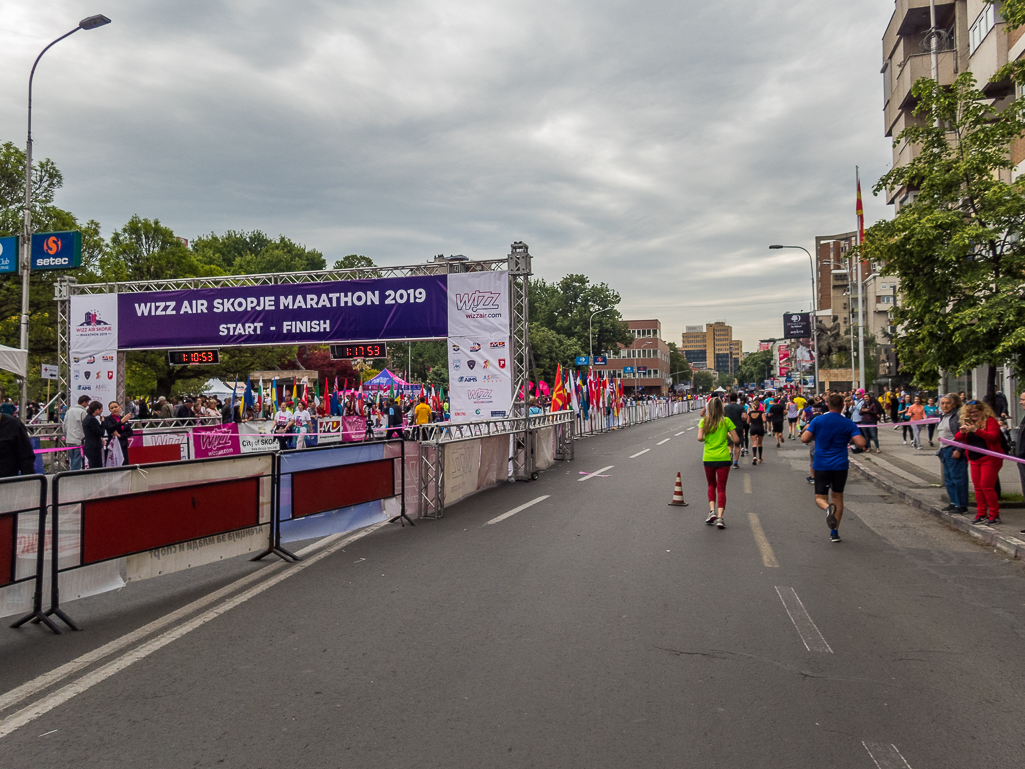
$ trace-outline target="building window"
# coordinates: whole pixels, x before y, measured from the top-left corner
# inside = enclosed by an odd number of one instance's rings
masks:
[[[971,27],[969,35],[970,41],[970,54],[973,54],[993,28],[997,22],[996,7],[992,4],[986,4],[983,10]]]

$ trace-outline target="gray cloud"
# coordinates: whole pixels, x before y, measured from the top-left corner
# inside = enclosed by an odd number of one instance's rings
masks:
[[[528,241],[542,278],[581,271],[620,290],[627,317],[661,317],[666,338],[678,339],[684,325],[727,319],[751,350],[759,338],[779,333],[782,312],[810,304],[810,273],[803,252],[768,252],[770,241],[811,246],[815,235],[854,229],[854,165],[861,164],[868,222],[888,214],[868,190],[889,165],[889,148],[881,121],[880,38],[893,7],[870,0],[837,3],[742,0],[733,3],[414,0],[255,2],[251,0],[54,0],[7,0],[0,9],[0,138],[23,142],[25,88],[31,61],[43,46],[85,16],[101,11],[115,20],[108,28],[77,34],[48,53],[37,74],[35,132],[37,157],[52,157],[66,174],[60,204],[113,230],[134,213],[160,219],[184,237],[249,227],[287,235],[325,252],[329,259],[357,251],[386,264],[413,263],[443,251],[487,259],[506,255],[511,240]]]

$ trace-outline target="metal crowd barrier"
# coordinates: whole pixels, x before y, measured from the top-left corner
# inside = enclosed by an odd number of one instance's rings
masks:
[[[40,622],[59,634],[58,627],[43,610],[43,583],[42,578],[46,537],[47,489],[47,478],[41,474],[0,479],[0,596],[6,600],[12,593],[21,592],[29,581],[34,581],[31,611],[16,621],[11,627],[18,628],[29,621]],[[30,570],[26,568],[28,564],[19,563],[19,555],[28,554],[34,561],[34,567]],[[24,517],[36,517],[35,525],[24,526]],[[30,533],[34,527],[35,533],[34,542]]]

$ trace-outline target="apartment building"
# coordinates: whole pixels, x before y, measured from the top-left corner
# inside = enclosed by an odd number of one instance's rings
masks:
[[[703,326],[686,326],[682,336],[680,350],[693,369],[715,370],[720,372],[735,373],[743,356],[742,349],[742,341],[733,339],[732,327],[722,320]]]
[[[617,350],[609,352],[606,366],[597,366],[597,370],[615,372],[617,376],[622,376],[624,391],[628,393],[649,394],[664,394],[668,391],[670,374],[669,357],[670,350],[668,345],[662,338],[662,330],[660,321],[656,319],[648,320],[626,320],[628,329],[634,338],[630,345],[624,346],[620,345]]]
[[[999,14],[999,5],[979,0],[935,0],[936,28],[931,27],[930,0],[896,0],[894,13],[883,36],[882,68],[885,136],[895,139],[908,125],[923,124],[925,118],[911,114],[917,102],[911,92],[914,82],[923,77],[933,77],[932,50],[935,42],[937,64],[935,76],[941,85],[951,85],[960,72],[971,71],[978,85],[995,109],[1000,109],[1016,97],[1014,86],[1008,79],[989,82],[1002,66],[1025,56],[1025,27],[1009,32]],[[919,153],[919,147],[900,141],[892,150],[894,167],[905,165]],[[901,188],[887,191],[887,201],[898,209],[913,198],[916,190]],[[1011,146],[1011,159],[1017,176],[1025,159],[1025,140],[1018,140]]]

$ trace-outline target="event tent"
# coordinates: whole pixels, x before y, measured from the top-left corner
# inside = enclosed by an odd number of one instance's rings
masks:
[[[372,387],[389,388],[393,386],[397,389],[408,389],[419,388],[419,385],[415,385],[405,381],[398,377],[387,369],[383,369],[379,374],[363,383],[364,387]]]
[[[0,345],[0,369],[11,372],[24,379],[27,375],[27,360],[28,352],[29,351]]]
[[[233,393],[233,387],[216,378],[207,381],[202,391],[203,396],[214,396],[220,399],[230,398]],[[240,381],[238,390],[234,391],[237,396],[244,392],[245,383]]]

